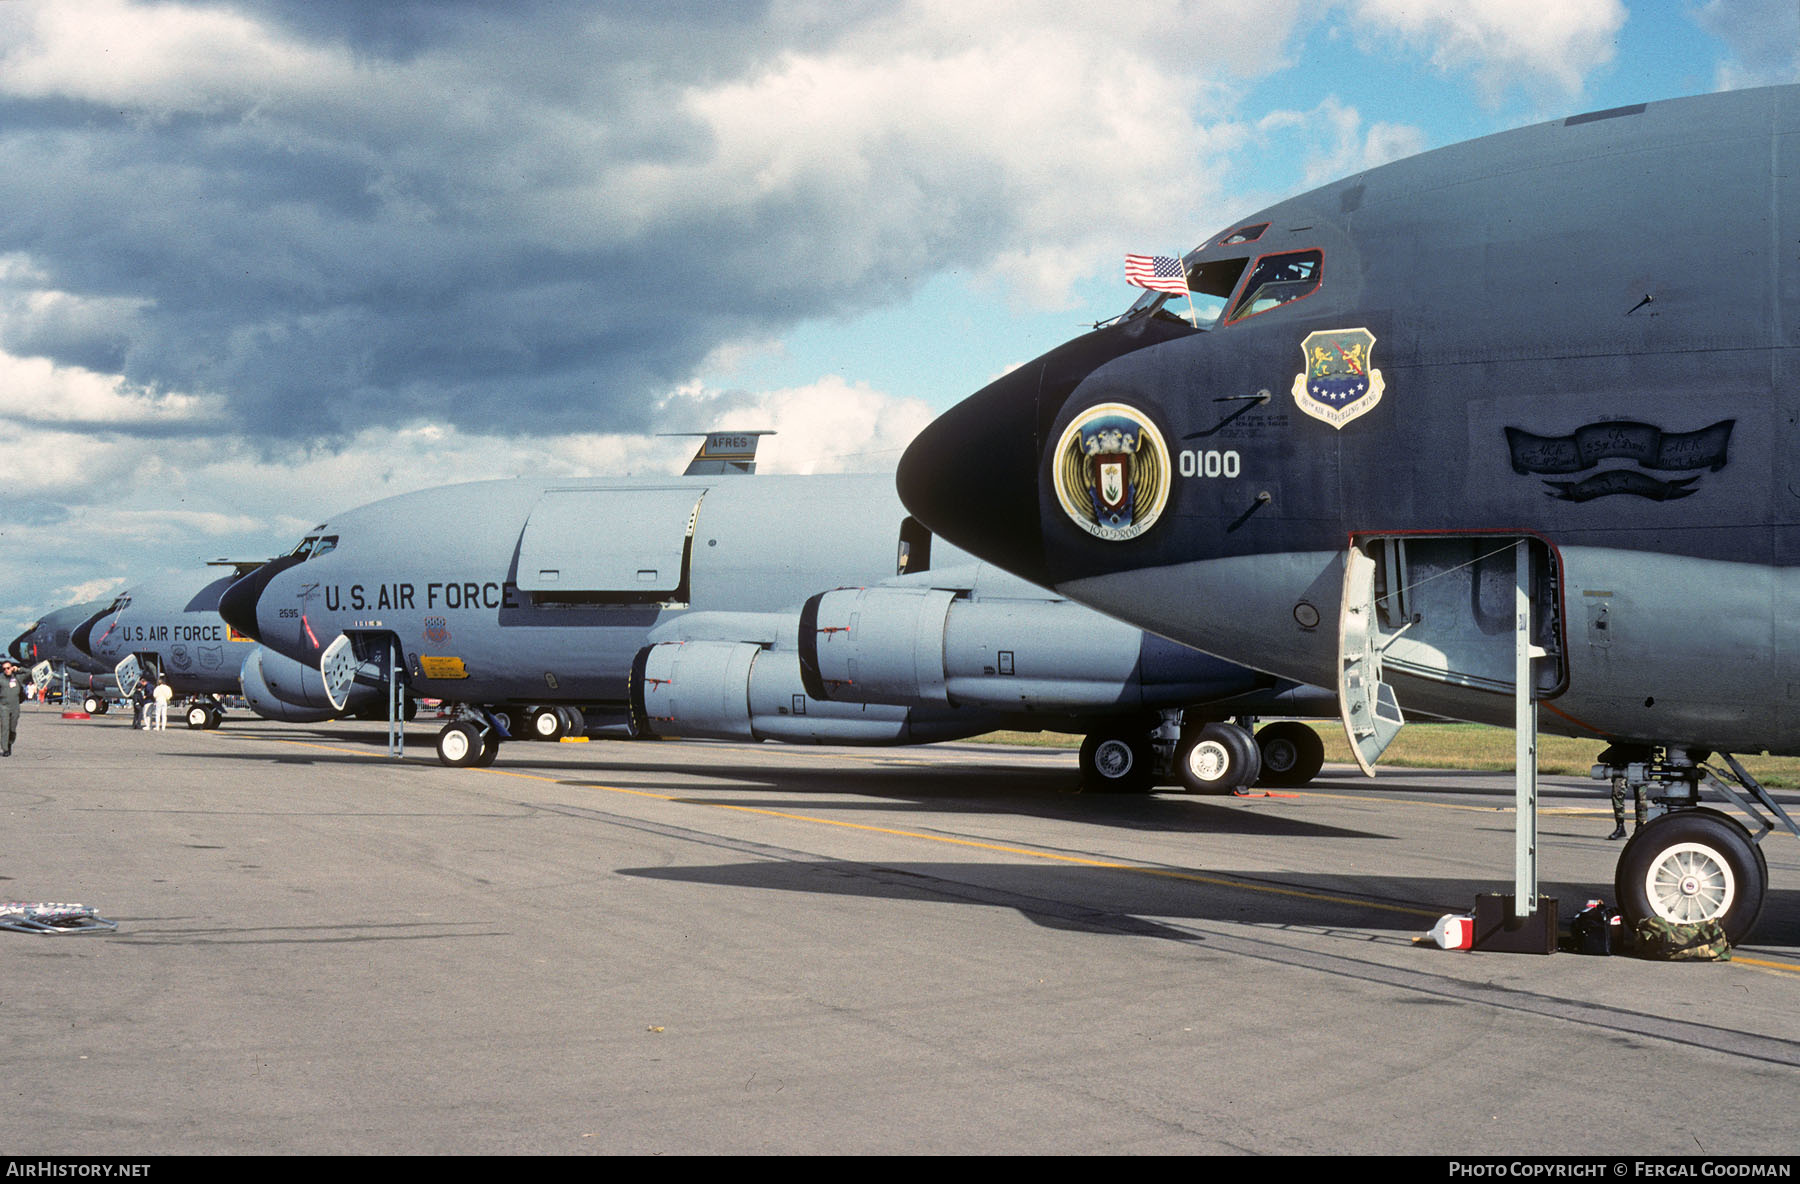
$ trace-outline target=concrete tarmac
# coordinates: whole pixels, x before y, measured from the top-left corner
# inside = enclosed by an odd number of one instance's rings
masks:
[[[0,934],[5,1010],[0,1152],[15,1155],[242,1153],[1295,1153],[1792,1155],[1800,1096],[1800,842],[1778,833],[1765,841],[1772,888],[1759,928],[1730,964],[1652,964],[1631,959],[1446,952],[1413,939],[1482,892],[1512,890],[1511,775],[1384,770],[1374,781],[1332,766],[1308,789],[1233,799],[1079,794],[1074,753],[986,746],[861,750],[695,743],[508,743],[491,770],[442,769],[431,748],[436,722],[411,724],[407,759],[386,758],[382,724],[274,725],[235,713],[218,732],[134,732],[119,714],[78,722],[28,707],[13,758],[0,763],[0,900],[85,902],[120,924],[111,935]],[[1568,917],[1591,895],[1610,899],[1615,852],[1605,785],[1546,777],[1540,842],[1543,882]]]

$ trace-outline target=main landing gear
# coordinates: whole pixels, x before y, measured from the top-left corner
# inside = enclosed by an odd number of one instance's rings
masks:
[[[1305,785],[1317,774],[1323,763],[1324,745],[1315,730],[1298,721],[1277,721],[1254,733],[1241,723],[1218,721],[1188,721],[1184,727],[1166,718],[1159,725],[1123,722],[1089,734],[1080,750],[1080,765],[1084,787],[1095,793],[1144,793],[1162,781],[1170,781],[1195,794],[1228,795],[1257,784],[1286,787]]]
[[[493,764],[502,740],[519,739],[558,740],[566,734],[582,735],[586,728],[586,719],[580,708],[543,706],[528,708],[510,704],[491,707],[464,706],[458,709],[462,714],[441,730],[436,742],[441,763],[454,767],[484,767]]]
[[[461,719],[447,724],[439,733],[436,744],[439,759],[442,764],[452,767],[486,767],[492,765],[498,754],[500,739],[499,732],[490,724],[483,720]]]
[[[1734,946],[1751,932],[1763,906],[1769,870],[1759,841],[1776,827],[1763,816],[1765,811],[1798,836],[1800,829],[1730,754],[1720,754],[1730,771],[1711,768],[1703,762],[1712,754],[1676,748],[1614,745],[1603,752],[1591,775],[1604,781],[1622,775],[1632,792],[1642,785],[1665,812],[1639,828],[1621,852],[1613,883],[1619,907],[1630,923],[1654,917],[1681,924],[1716,920]],[[1734,817],[1698,805],[1702,780],[1726,797],[1761,828],[1755,835]]]
[[[219,727],[223,716],[223,709],[215,702],[197,700],[189,703],[184,711],[187,728],[194,730],[211,730]]]

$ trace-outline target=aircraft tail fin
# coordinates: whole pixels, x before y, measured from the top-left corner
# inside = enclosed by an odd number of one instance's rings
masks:
[[[699,435],[704,438],[682,475],[754,474],[755,470],[755,457],[760,437],[775,434],[772,430],[753,430],[749,431],[717,431],[706,433],[661,433],[667,436]]]

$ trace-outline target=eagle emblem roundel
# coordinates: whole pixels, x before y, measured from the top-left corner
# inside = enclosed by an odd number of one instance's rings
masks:
[[[1161,435],[1145,414],[1123,403],[1104,403],[1089,408],[1072,420],[1056,447],[1052,466],[1055,491],[1063,510],[1077,526],[1096,537],[1114,541],[1133,539],[1152,527],[1166,506],[1171,489],[1169,453]]]

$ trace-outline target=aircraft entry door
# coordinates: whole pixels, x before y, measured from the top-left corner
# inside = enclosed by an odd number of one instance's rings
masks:
[[[1529,569],[1525,574],[1530,620],[1531,666],[1532,699],[1552,697],[1566,687],[1568,674],[1563,632],[1560,563],[1555,551],[1541,539],[1513,533],[1356,536],[1346,557],[1339,646],[1339,695],[1346,731],[1360,765],[1368,773],[1405,721],[1393,682],[1419,679],[1481,695],[1513,697],[1518,683],[1516,648],[1519,618],[1517,556],[1523,554]]]

